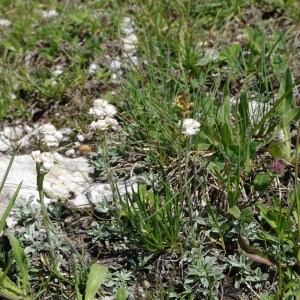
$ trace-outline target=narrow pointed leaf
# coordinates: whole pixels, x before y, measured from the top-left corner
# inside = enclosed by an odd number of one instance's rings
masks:
[[[25,255],[24,250],[21,246],[19,241],[14,235],[12,232],[8,231],[6,234],[10,242],[12,249],[12,254],[16,262],[21,273],[24,293],[29,291],[29,279],[28,266],[27,259]]]
[[[10,200],[7,207],[6,208],[0,220],[0,234],[3,229],[5,225],[6,220],[9,215],[10,212],[14,204],[20,190],[22,185],[22,182],[21,182],[18,187],[14,193],[14,194]]]

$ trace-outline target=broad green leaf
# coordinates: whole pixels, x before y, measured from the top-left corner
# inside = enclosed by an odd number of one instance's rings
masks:
[[[291,108],[293,99],[293,84],[292,75],[290,69],[287,69],[280,83],[279,91],[278,94],[279,100],[281,104],[278,109],[278,112],[280,116],[284,116]]]
[[[300,119],[300,107],[298,107],[293,109],[292,109],[286,113],[283,117],[282,124],[283,127],[289,126],[291,124],[299,121]]]
[[[221,133],[221,139],[224,145],[227,146],[232,145],[234,144],[233,139],[232,127],[231,126],[228,122],[225,122],[222,127],[221,130],[220,135]]]
[[[262,293],[264,294],[260,294],[260,300],[278,300],[280,299],[278,295],[266,293]]]
[[[285,158],[286,148],[284,143],[278,143],[272,142],[274,143],[271,143],[268,149],[269,153],[276,159],[277,158]]]
[[[279,224],[276,222],[278,221],[274,215],[264,206],[260,203],[257,203],[257,207],[260,209],[261,215],[267,222],[272,228],[276,230]]]
[[[100,287],[106,278],[108,274],[108,268],[104,266],[94,263],[91,267],[88,276],[88,278],[86,286],[85,296],[85,300],[94,300],[94,298]]]
[[[29,279],[28,266],[27,259],[25,255],[24,250],[21,246],[19,241],[14,235],[12,232],[8,231],[6,234],[10,242],[12,249],[12,255],[16,261],[18,268],[21,272],[23,288],[24,292],[29,292]]]
[[[240,210],[237,206],[234,206],[230,208],[229,211],[236,219],[239,219],[241,215],[241,211]]]
[[[126,289],[124,288],[119,288],[116,294],[116,300],[126,300]]]
[[[262,192],[266,191],[266,190],[272,181],[272,179],[268,173],[265,173],[261,172],[256,175],[254,181],[254,189],[257,191]]]

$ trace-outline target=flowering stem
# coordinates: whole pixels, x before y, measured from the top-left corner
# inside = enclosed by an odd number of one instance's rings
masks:
[[[36,164],[37,176],[37,185],[39,196],[41,206],[42,214],[46,223],[45,225],[49,224],[48,225],[51,227],[53,227],[53,225],[48,215],[45,203],[44,198],[43,184],[45,175],[42,171],[41,173],[41,166],[40,164]]]
[[[187,145],[185,156],[185,171],[184,176],[185,192],[185,196],[188,202],[189,215],[189,219],[191,228],[193,228],[193,220],[192,218],[193,214],[192,201],[189,188],[188,187],[188,174],[189,156],[189,150],[190,142],[188,142]]]
[[[300,241],[300,200],[298,190],[299,179],[298,178],[299,174],[299,170],[298,166],[299,162],[299,151],[300,127],[300,122],[298,122],[297,132],[296,147],[295,152],[296,152],[295,171],[295,199],[297,203],[297,210],[298,228],[298,241]]]
[[[45,174],[45,173],[41,171],[41,165],[37,163],[36,165],[37,177],[37,185],[39,196],[41,207],[42,215],[44,219],[44,225],[46,228],[47,235],[47,239],[48,243],[51,248],[52,243],[50,235],[50,229],[54,234],[58,235],[58,233],[51,220],[48,215],[47,210],[44,199],[44,194],[43,185]],[[68,237],[64,236],[64,237],[66,241],[69,245],[74,253],[78,256],[79,260],[83,263],[83,261],[80,254],[74,246],[72,242]],[[56,268],[56,264],[55,259],[52,254],[51,252],[50,254],[52,259],[55,266]]]
[[[101,145],[102,153],[104,161],[104,165],[106,174],[107,180],[111,188],[113,196],[113,201],[115,205],[115,209],[117,209],[118,206],[117,205],[116,199],[118,199],[118,192],[117,188],[115,184],[115,181],[113,173],[110,167],[109,159],[108,146],[106,131],[101,135],[103,138]]]
[[[178,161],[179,165],[178,166],[179,182],[179,186],[180,196],[179,195],[180,206],[178,210],[179,210],[179,217],[180,215],[182,210],[184,198],[183,191],[183,186],[181,170],[181,165],[182,147],[182,133],[183,119],[181,119],[180,124],[180,129],[179,127],[180,132],[179,137],[178,154]]]

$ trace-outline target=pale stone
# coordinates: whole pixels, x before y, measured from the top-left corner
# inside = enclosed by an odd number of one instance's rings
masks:
[[[121,29],[122,34],[126,35],[127,36],[128,36],[134,32],[134,29],[131,27],[125,27]]]
[[[90,187],[87,192],[86,194],[89,201],[93,204],[100,203],[107,200],[109,202],[111,202],[113,198],[113,193],[110,184],[106,183],[99,183],[101,184],[96,184]],[[137,180],[136,176],[125,182],[117,182],[117,183],[116,187],[118,191],[118,196],[119,194],[122,198],[127,193],[131,194],[132,190],[137,191],[138,189],[138,178]]]
[[[0,136],[0,152],[5,152],[7,151],[11,148],[11,144],[10,140],[9,140],[3,136]]]
[[[8,27],[12,24],[10,20],[6,19],[0,19],[0,26],[3,27]]]
[[[51,18],[59,15],[57,11],[55,10],[51,10],[47,11],[42,11],[42,17],[45,18]]]
[[[112,192],[111,188],[109,184],[97,184],[91,187],[90,187],[87,193],[87,197],[90,203],[94,204],[99,203],[105,200],[109,200],[108,201],[112,200]]]
[[[109,66],[110,71],[115,72],[116,72],[121,69],[122,65],[122,63],[118,60],[115,60],[111,61],[111,62]]]
[[[14,127],[6,126],[3,131],[5,137],[9,139],[10,140],[14,140],[14,141],[19,139],[22,138],[25,133],[24,128],[22,127],[16,126]]]
[[[85,136],[82,134],[77,134],[76,136],[78,140],[78,141],[83,142],[85,140]]]
[[[88,73],[91,75],[95,74],[98,69],[98,66],[94,63],[93,63],[89,66],[88,71]]]
[[[65,150],[65,155],[68,157],[72,157],[76,156],[76,152],[75,149],[70,149],[66,151]]]
[[[45,200],[47,204],[58,199],[63,200],[69,200],[72,196],[84,193],[90,185],[92,181],[89,175],[93,172],[93,167],[90,166],[86,158],[82,157],[72,159],[64,157],[61,165],[56,166],[45,176],[44,187],[47,196]],[[19,155],[21,156],[16,156],[3,189],[2,194],[5,200],[0,207],[0,215],[2,215],[4,210],[13,194],[17,188],[19,183],[23,181],[22,186],[16,201],[20,201],[22,199],[29,199],[29,197],[34,196],[38,199],[38,193],[36,183],[36,166],[30,155]],[[0,159],[0,180],[4,175],[9,162],[10,158],[9,156],[2,156]]]
[[[91,205],[86,195],[82,194],[78,194],[80,195],[77,195],[75,199],[72,199],[67,202],[70,204],[70,206],[78,208],[82,208],[91,206]]]
[[[123,43],[124,51],[125,52],[129,55],[133,55],[136,52],[137,48],[138,39],[136,35],[133,33],[131,34],[125,38],[122,39]]]

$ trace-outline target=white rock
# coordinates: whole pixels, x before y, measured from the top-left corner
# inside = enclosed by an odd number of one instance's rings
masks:
[[[82,208],[91,206],[91,205],[86,195],[82,194],[78,194],[80,195],[77,195],[75,199],[72,199],[67,202],[73,207]]]
[[[134,29],[131,27],[123,27],[125,28],[121,28],[122,35],[123,34],[126,36],[128,36],[134,32]]]
[[[83,142],[85,140],[85,136],[82,134],[78,133],[76,136],[78,140],[78,141]]]
[[[137,48],[138,39],[136,35],[134,34],[135,33],[131,34],[125,38],[122,39],[124,51],[125,52],[129,55],[133,55],[136,52]]]
[[[3,133],[4,131],[4,136],[10,140],[14,140],[14,141],[19,139],[23,137],[25,133],[24,129],[25,128],[16,126],[17,127],[10,127],[8,126],[4,128]]]
[[[18,97],[13,93],[9,93],[9,98],[12,100],[14,100]]]
[[[66,151],[65,150],[65,155],[68,157],[75,157],[76,156],[76,152],[75,149],[70,149]]]
[[[59,15],[57,11],[55,10],[51,10],[47,11],[42,11],[42,17],[45,18],[51,18]]]
[[[9,140],[3,136],[1,136],[0,139],[0,152],[5,152],[9,150],[11,146],[11,144],[10,140]]]
[[[59,69],[57,69],[52,72],[52,73],[54,77],[56,77],[62,74],[63,72],[63,70]]]
[[[111,78],[110,79],[113,84],[120,84],[121,82],[120,78],[117,74],[113,73],[112,75],[111,73]]]
[[[130,17],[123,17],[122,22],[124,25],[129,24],[132,22]]]
[[[109,184],[96,184],[88,189],[87,196],[88,199],[90,203],[94,204],[99,203],[103,201],[108,200],[108,201],[112,200],[112,192],[111,188]]]
[[[122,65],[122,63],[118,60],[115,60],[111,61],[111,62],[109,66],[109,70],[113,72],[116,72],[121,69]]]
[[[95,74],[99,67],[94,63],[93,63],[89,66],[88,71],[88,73],[91,75]]]
[[[109,202],[111,202],[113,198],[113,194],[110,185],[106,183],[99,183],[101,184],[96,184],[90,187],[87,192],[86,194],[89,201],[93,204],[100,203],[106,200]],[[131,194],[132,190],[137,191],[138,189],[138,180],[135,176],[129,180],[125,182],[118,182],[117,185],[118,193],[121,197],[125,195],[126,195],[127,192]]]
[[[27,125],[26,124],[24,128],[25,132],[25,133],[29,133],[33,131],[33,128],[31,126]]]
[[[0,19],[0,26],[3,27],[8,27],[12,24],[10,20],[6,19]]]
[[[61,165],[56,166],[45,176],[44,187],[48,196],[46,199],[47,204],[56,199],[66,200],[70,198],[70,196],[81,194],[85,192],[91,184],[92,180],[89,175],[93,172],[93,167],[89,165],[88,160],[83,157],[75,158],[70,158],[64,157]],[[30,155],[19,155],[21,156],[16,156],[2,193],[5,197],[6,206],[10,198],[15,191],[19,183],[23,181],[22,187],[17,198],[17,202],[21,199],[27,199],[33,195],[38,198],[38,193],[36,183],[36,167],[34,162]],[[4,174],[9,163],[10,156],[0,156],[0,178],[3,178]],[[0,215],[3,215],[3,206],[0,205]]]

